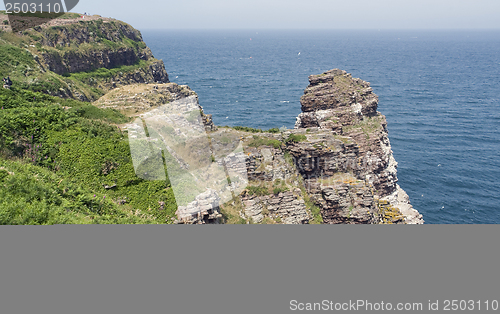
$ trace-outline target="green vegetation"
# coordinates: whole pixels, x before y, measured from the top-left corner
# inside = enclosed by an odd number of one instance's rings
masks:
[[[68,73],[64,74],[64,77],[75,79],[83,83],[87,84],[91,86],[95,86],[99,80],[105,80],[117,76],[120,72],[127,73],[146,66],[147,65],[146,61],[140,60],[136,64],[127,66],[125,65],[109,69],[105,68],[101,68],[91,71],[86,72]]]
[[[137,177],[132,163],[126,135],[110,123],[128,122],[128,118],[113,110],[103,110],[75,100],[67,100],[14,87],[10,90],[0,89],[0,170],[0,224],[104,223],[161,223],[170,222],[177,208],[174,196],[169,181],[146,181]]]
[[[248,146],[253,147],[267,146],[271,146],[277,149],[281,147],[282,143],[279,140],[271,139],[263,137],[259,137],[255,135],[254,135],[252,140],[248,143]]]
[[[285,192],[290,190],[286,187],[276,187],[274,188],[273,189],[273,194],[278,195],[280,193]]]
[[[303,187],[302,189],[301,187],[302,193],[303,197],[304,195],[304,200],[306,208],[310,211],[313,217],[309,222],[309,224],[319,224],[323,223],[323,220],[321,214],[321,210],[310,198],[308,194]]]
[[[287,163],[291,166],[295,168],[294,159],[294,157],[287,151],[285,151],[284,154],[284,158]]]
[[[238,126],[234,126],[233,129],[240,131],[248,132],[253,133],[279,133],[279,129],[277,128],[272,128],[266,131],[266,130],[259,129],[248,127]],[[229,126],[224,126],[227,127]]]
[[[102,193],[94,193],[83,185],[52,172],[42,167],[0,159],[0,167],[5,169],[0,170],[0,224],[89,224],[157,223],[154,217],[134,212],[128,206],[119,206],[111,199]]]
[[[127,134],[117,126],[131,121],[131,118],[113,109],[103,109],[75,99],[95,100],[103,95],[119,80],[125,85],[137,73],[146,74],[157,60],[150,58],[139,32],[118,21],[104,20],[78,21],[72,24],[43,28],[38,26],[20,33],[0,32],[0,73],[2,77],[10,76],[13,82],[11,90],[0,88],[0,224],[129,224],[172,223],[177,209],[176,200],[167,174],[166,180],[148,181],[138,177],[135,170],[151,174],[158,170],[143,164],[133,166]],[[93,60],[96,53],[115,53],[120,50],[130,52],[137,60],[127,57],[127,64],[106,69],[101,62],[90,62],[86,72],[68,73],[75,71],[77,60]],[[232,129],[256,134],[246,144],[251,147],[269,146],[278,149],[284,147],[281,141],[266,133],[283,134],[287,127],[266,130],[237,126]],[[285,181],[277,180],[273,182],[253,182],[246,189],[247,195],[264,196],[289,191],[291,187]],[[244,224],[253,222],[241,217],[244,208],[239,197],[221,206],[222,222]],[[304,194],[308,208],[314,217],[311,223],[322,222],[319,208]],[[290,134],[285,143],[307,141],[306,135]],[[279,217],[270,218],[266,208],[264,223],[282,222]],[[194,110],[186,119],[193,121],[198,118],[200,111]],[[231,144],[232,138],[223,135],[220,139],[221,144]],[[293,166],[293,157],[285,151],[285,160]],[[175,157],[164,151],[163,162]],[[169,174],[183,170],[170,165]],[[59,18],[76,18],[78,14],[65,14]],[[179,204],[184,200],[184,195],[178,195]],[[180,182],[193,187],[192,182]],[[227,134],[239,136],[238,131]],[[82,36],[90,35],[82,41]],[[210,158],[215,163],[215,155]],[[193,189],[190,193],[199,193]]]
[[[86,21],[81,20],[77,23],[47,28],[43,28],[39,26],[26,30],[21,34],[9,32],[0,32],[0,73],[2,77],[10,76],[16,86],[23,89],[69,98],[81,95],[89,100],[95,100],[104,95],[106,91],[110,89],[114,80],[137,72],[149,73],[149,66],[158,60],[152,58],[143,61],[137,56],[142,55],[146,46],[141,39],[139,32],[131,28],[125,23],[117,21],[92,20]],[[133,52],[137,59],[132,61],[128,56],[128,62],[136,61],[132,64],[105,68],[103,64],[96,63],[92,55],[103,53],[112,53],[125,50]],[[80,60],[90,60],[94,60],[89,62],[88,72],[62,73],[65,69],[70,72],[71,68],[64,68],[63,64],[71,65]],[[49,60],[57,74],[45,68],[44,61]],[[78,18],[78,14],[68,13],[58,18]],[[81,33],[91,34],[86,42],[81,42]]]
[[[358,123],[354,125],[343,127],[343,132],[346,134],[356,129],[361,129],[364,134],[365,134],[366,138],[366,139],[370,139],[370,134],[372,134],[378,130],[382,130],[382,120],[383,118],[379,116],[374,116],[376,117],[366,117]]]
[[[243,206],[240,199],[236,198],[233,202],[229,202],[220,206],[222,217],[222,222],[228,224],[246,224],[247,220],[241,217],[240,214],[243,210]]]
[[[292,142],[302,142],[307,140],[307,137],[305,135],[299,134],[290,134],[288,138],[284,141],[287,143]]]
[[[279,179],[276,179],[273,183],[273,194],[276,195],[283,192],[289,191],[289,189],[286,185],[286,182]]]
[[[247,188],[249,196],[250,195],[262,196],[270,194],[269,189],[268,187],[261,185],[257,186],[248,186]]]

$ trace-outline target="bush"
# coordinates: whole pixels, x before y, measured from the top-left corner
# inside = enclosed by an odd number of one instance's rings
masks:
[[[238,126],[234,126],[233,129],[240,131],[255,133],[262,133],[262,131],[261,129],[257,129],[249,127]]]
[[[48,224],[123,223],[153,223],[151,219],[143,219],[131,215],[100,193],[94,193],[85,187],[68,179],[63,178],[40,167],[0,160],[0,165],[12,170],[14,174],[3,179],[3,183],[0,187],[0,224],[29,224],[33,225]]]
[[[287,143],[292,142],[302,142],[307,140],[307,137],[305,135],[299,134],[290,134],[288,138],[284,141]]]
[[[279,193],[288,191],[290,190],[286,187],[277,187],[273,188],[273,194],[278,195]]]
[[[63,193],[53,186],[33,180],[32,176],[18,177],[17,173],[34,166],[25,163],[17,162],[9,166],[17,165],[15,181],[0,170],[1,181],[9,180],[8,187],[0,196],[3,223],[44,224],[55,223],[59,217],[71,217],[64,221],[70,223],[119,223],[148,222],[151,218],[121,218],[122,213],[109,200],[126,200],[126,206],[139,210],[162,222],[174,217],[177,206],[169,181],[144,181],[136,176],[126,135],[120,132],[118,128],[105,122],[121,123],[129,119],[114,110],[98,108],[83,102],[68,100],[14,88],[13,90],[0,89],[0,101],[4,107],[0,112],[0,151],[6,156],[28,157],[31,164],[45,168],[44,177],[52,171],[57,174],[62,187],[66,186],[69,190]],[[28,201],[49,211],[42,210],[28,220],[20,220],[16,217],[26,217],[19,211]],[[108,201],[100,203],[93,202],[93,194],[104,196],[101,193],[106,193]],[[76,219],[75,212],[92,217],[92,221]],[[72,195],[70,186],[65,180],[69,180],[76,190],[85,190]],[[104,185],[116,185],[114,189],[105,190]],[[102,171],[106,165],[115,165],[108,171]],[[51,204],[52,196],[62,201]],[[1,200],[12,200],[14,205],[9,205]],[[19,183],[26,180],[25,186]],[[163,207],[158,206],[163,201]],[[67,209],[73,213],[66,213]]]
[[[250,195],[254,195],[261,196],[268,195],[270,194],[268,188],[263,186],[248,186],[247,188],[249,196]]]

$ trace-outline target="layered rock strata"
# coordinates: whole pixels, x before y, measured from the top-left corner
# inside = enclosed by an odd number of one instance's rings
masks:
[[[140,32],[128,24],[111,18],[105,18],[98,16],[89,16],[74,18],[70,14],[69,18],[56,18],[38,26],[39,20],[30,23],[30,17],[25,21],[25,30],[10,35],[2,36],[2,41],[16,49],[21,48],[26,58],[30,59],[24,72],[19,69],[14,61],[9,61],[7,49],[3,52],[7,54],[6,61],[12,78],[20,85],[29,85],[33,90],[65,98],[72,98],[84,101],[94,101],[107,92],[117,87],[140,83],[162,84],[170,82],[162,60],[155,59],[150,49],[145,43]],[[9,23],[0,27],[0,32],[11,31]],[[0,15],[0,23],[4,24],[9,22],[6,15]]]
[[[377,112],[378,98],[368,83],[341,70],[335,69],[318,75],[309,76],[310,85],[306,89],[301,99],[302,112],[297,118],[295,129],[307,138],[301,142],[290,142],[287,147],[294,157],[298,170],[304,178],[306,187],[312,198],[321,208],[324,223],[377,223],[381,222],[418,224],[423,223],[422,216],[411,206],[408,196],[397,183],[397,163],[393,156],[389,140],[385,116]]]
[[[247,222],[262,223],[306,224],[313,223],[338,224],[423,224],[422,216],[411,206],[408,196],[397,183],[397,163],[394,159],[388,137],[386,118],[377,111],[378,99],[367,82],[354,78],[342,70],[332,70],[319,75],[313,75],[301,101],[303,112],[298,116],[295,129],[282,131],[278,133],[261,133],[253,134],[232,129],[221,128],[215,133],[213,124],[205,125],[212,142],[212,150],[217,160],[230,157],[237,143],[242,141],[244,149],[244,161],[227,164],[238,166],[244,165],[246,169],[226,169],[240,173],[246,171],[248,179],[245,190],[228,203],[215,206],[212,212],[207,211],[208,205],[202,205],[199,216],[196,207],[201,203],[197,200],[178,211],[178,223],[211,223],[220,222],[217,218],[219,213],[225,214],[224,208],[230,208]],[[204,154],[194,150],[193,155]]]
[[[42,46],[47,47],[41,55],[41,62],[45,69],[61,75],[70,73],[87,72],[102,68],[112,69],[121,66],[133,65],[141,61],[152,61],[147,71],[139,77],[133,74],[128,78],[115,77],[114,81],[124,80],[124,84],[149,82],[153,83],[158,82],[165,83],[169,82],[162,60],[155,60],[149,47],[144,43],[141,33],[129,25],[120,21],[109,18],[98,17],[85,20],[71,19],[62,26],[58,26],[56,19],[49,24],[36,27],[30,30],[29,34],[40,38]]]

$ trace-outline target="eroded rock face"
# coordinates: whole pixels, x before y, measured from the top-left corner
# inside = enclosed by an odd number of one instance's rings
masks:
[[[62,80],[60,90],[42,90],[52,95],[67,98],[72,98],[84,101],[93,101],[103,94],[117,87],[139,83],[145,83],[156,84],[169,83],[169,78],[162,60],[155,59],[150,49],[145,43],[140,32],[128,24],[114,19],[97,16],[85,16],[85,18],[55,19],[43,24],[26,29],[22,34],[28,40],[36,38],[36,45],[26,46],[37,64],[38,70],[42,73],[50,71],[62,76],[70,77],[70,81]],[[75,84],[75,78],[79,83]]]
[[[299,183],[298,174],[293,164],[285,159],[284,152],[281,148],[277,148],[270,146],[264,145],[256,148],[252,147],[246,147],[246,164],[249,182],[249,186],[240,196],[242,202],[244,215],[255,223],[262,223],[265,217],[275,222],[287,224],[307,224],[312,217],[310,212],[306,208],[303,191],[299,187]],[[277,139],[281,135],[275,135]]]
[[[176,213],[178,220],[174,223],[183,224],[204,224],[208,223],[211,224],[216,223],[221,216],[219,209],[219,205],[220,199],[216,193],[212,190],[208,190],[203,193],[198,195],[195,200],[185,206],[179,206]]]
[[[150,48],[146,46],[139,31],[127,24],[110,18],[91,18],[78,20],[72,19],[69,24],[61,25],[45,25],[36,27],[30,31],[40,38],[40,45],[57,49],[48,49],[40,56],[46,69],[61,75],[69,73],[87,72],[102,68],[112,69],[121,66],[136,65],[140,60],[147,61],[154,58]],[[140,79],[135,79],[134,83],[157,82],[168,83],[168,76],[161,62]]]
[[[304,200],[300,197],[301,193],[300,189],[297,189],[293,192],[289,191],[276,194],[261,196],[245,196],[242,198],[245,209],[245,216],[251,218],[256,223],[262,223],[265,214],[275,221],[281,222],[285,224],[304,224],[309,222],[310,216],[306,209]]]
[[[373,92],[369,83],[357,78],[352,78],[350,74],[336,68],[319,75],[309,76],[310,83],[301,99],[303,113],[299,115],[296,122],[294,134],[302,134],[306,139],[296,142],[292,141],[287,144],[287,148],[293,156],[298,170],[304,178],[306,186],[313,200],[320,206],[324,223],[423,223],[422,216],[410,205],[408,196],[397,184],[397,163],[393,156],[388,136],[386,119],[381,113],[377,112],[378,98]]]
[[[367,82],[352,77],[344,71],[336,69],[310,77],[310,83],[301,99],[303,112],[298,116],[295,129],[272,134],[268,133],[253,134],[227,129],[220,133],[221,138],[212,145],[214,150],[226,154],[222,138],[240,137],[244,144],[245,160],[248,185],[232,206],[243,219],[256,223],[306,224],[311,223],[340,224],[423,224],[422,216],[411,206],[408,196],[397,183],[397,163],[393,156],[388,135],[386,117],[377,111],[378,99]]]

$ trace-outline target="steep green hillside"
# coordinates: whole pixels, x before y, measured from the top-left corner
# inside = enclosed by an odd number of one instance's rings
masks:
[[[169,183],[164,181],[144,181],[136,176],[132,163],[126,135],[110,123],[124,123],[130,119],[111,109],[100,109],[87,103],[74,100],[67,100],[14,87],[10,90],[0,88],[0,197],[0,224],[108,223],[171,223],[176,209],[175,199]]]
[[[86,19],[62,18],[53,21],[54,26],[49,27],[42,25],[17,33],[0,29],[0,77],[10,76],[16,86],[20,88],[66,98],[71,98],[87,101],[95,100],[116,86],[138,83],[168,82],[168,76],[161,61],[154,58],[151,52],[142,39],[140,32],[123,22],[112,19],[93,16]],[[6,15],[0,13],[0,22],[6,20]]]

